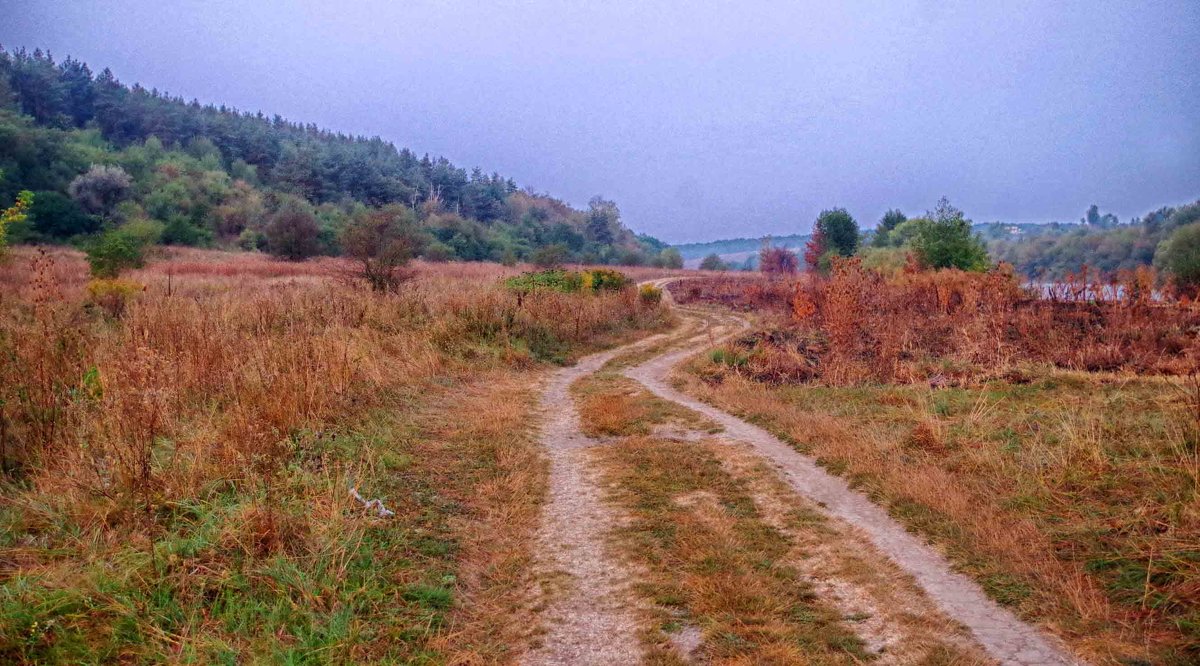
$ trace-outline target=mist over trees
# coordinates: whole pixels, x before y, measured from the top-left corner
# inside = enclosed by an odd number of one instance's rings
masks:
[[[476,168],[468,171],[440,158],[401,149],[377,137],[353,136],[275,117],[191,101],[137,85],[126,86],[107,68],[95,75],[88,65],[71,57],[58,62],[46,51],[0,51],[0,201],[11,201],[24,189],[45,201],[9,234],[17,242],[63,242],[133,222],[158,230],[154,242],[189,245],[263,248],[289,258],[341,252],[340,239],[352,219],[366,210],[399,205],[411,209],[423,238],[420,251],[438,260],[531,260],[538,249],[552,245],[565,261],[651,265],[676,261],[659,240],[633,234],[622,222],[616,203],[596,196],[583,211],[547,195],[520,189],[511,179]]]

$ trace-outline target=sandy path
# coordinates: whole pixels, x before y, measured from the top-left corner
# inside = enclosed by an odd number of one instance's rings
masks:
[[[606,552],[606,539],[615,521],[598,485],[598,476],[589,463],[587,448],[597,443],[581,433],[578,415],[568,387],[576,380],[594,372],[615,355],[663,338],[656,336],[636,344],[589,356],[574,366],[558,370],[549,381],[540,405],[546,418],[541,437],[550,464],[549,493],[538,535],[539,572],[552,588],[542,620],[547,629],[540,646],[526,654],[522,663],[532,666],[640,664],[643,652],[636,635],[638,624],[627,589],[629,576],[619,561]]]
[[[945,558],[894,520],[881,508],[849,487],[845,481],[826,472],[810,457],[802,454],[767,431],[716,408],[682,394],[667,383],[666,378],[675,366],[698,351],[696,346],[688,344],[682,349],[661,355],[623,372],[661,398],[675,402],[703,415],[726,429],[722,436],[751,445],[756,453],[773,463],[795,491],[822,506],[827,513],[861,530],[874,546],[911,576],[946,615],[966,626],[988,654],[1003,664],[1042,665],[1078,664],[1077,660],[1055,640],[1020,619],[988,598],[979,586],[967,576],[954,572]]]

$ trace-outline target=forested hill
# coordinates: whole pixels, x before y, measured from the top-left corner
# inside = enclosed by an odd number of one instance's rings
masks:
[[[616,204],[596,196],[583,211],[551,197],[520,189],[510,178],[476,169],[469,172],[440,157],[421,156],[380,139],[351,136],[266,115],[199,103],[119,81],[107,68],[95,76],[87,64],[71,58],[56,62],[49,53],[0,50],[0,203],[11,202],[22,189],[36,194],[28,220],[9,230],[9,242],[78,241],[103,230],[133,223],[165,244],[268,246],[270,221],[281,213],[312,217],[318,238],[313,251],[336,254],[339,230],[351,216],[368,207],[401,206],[411,209],[427,234],[423,255],[435,259],[528,261],[541,251],[543,258],[604,263],[643,264],[662,260],[663,243],[634,234],[622,224]]]

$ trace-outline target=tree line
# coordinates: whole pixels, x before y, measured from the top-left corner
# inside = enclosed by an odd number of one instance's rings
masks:
[[[72,58],[56,61],[49,52],[0,49],[0,202],[12,202],[25,190],[34,195],[23,220],[7,225],[8,242],[51,242],[98,243],[104,234],[119,236],[109,242],[129,244],[154,243],[260,249],[294,260],[317,254],[338,254],[350,220],[385,209],[394,217],[411,215],[417,232],[412,251],[431,260],[480,260],[680,265],[679,254],[652,237],[635,234],[623,224],[616,203],[596,196],[583,211],[552,197],[523,188],[499,174],[461,168],[440,157],[421,156],[376,137],[353,136],[271,116],[186,100],[160,91],[120,82],[108,68],[95,75],[87,64]]]
[[[1200,202],[1178,207],[1164,207],[1126,223],[1092,205],[1078,223],[1026,224],[974,223],[944,197],[928,212],[912,219],[898,209],[888,210],[871,230],[864,231],[847,209],[834,207],[819,213],[801,256],[764,238],[758,258],[758,268],[766,272],[795,272],[803,264],[810,270],[827,273],[835,257],[859,256],[866,267],[893,273],[910,266],[932,269],[951,268],[981,272],[999,263],[1011,264],[1018,273],[1035,280],[1056,281],[1087,270],[1106,276],[1154,264],[1185,289],[1200,287]],[[708,270],[735,269],[713,251],[701,261],[700,268]],[[710,247],[723,247],[723,241],[706,244]],[[728,242],[744,244],[746,239],[736,239]]]

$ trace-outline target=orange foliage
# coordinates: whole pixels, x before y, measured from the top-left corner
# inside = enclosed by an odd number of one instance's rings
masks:
[[[1196,362],[1187,351],[1195,346],[1195,331],[1200,325],[1200,310],[1155,289],[1157,276],[1149,266],[1121,273],[1105,283],[1083,275],[1038,292],[1021,286],[1011,271],[1002,268],[981,274],[948,269],[936,272],[908,270],[891,279],[863,267],[857,258],[835,259],[829,279],[810,278],[773,289],[768,281],[734,283],[700,279],[680,285],[676,300],[713,302],[786,314],[792,325],[768,337],[743,339],[741,346],[755,348],[749,363],[752,372],[775,381],[810,376],[835,385],[870,381],[928,381],[950,384],[1002,374],[1020,362],[1043,362],[1067,369],[1172,374],[1192,373]],[[798,359],[802,368],[767,367],[768,363],[783,363]],[[782,345],[789,354],[764,354],[764,347]],[[814,355],[820,358],[818,370],[811,368]]]

